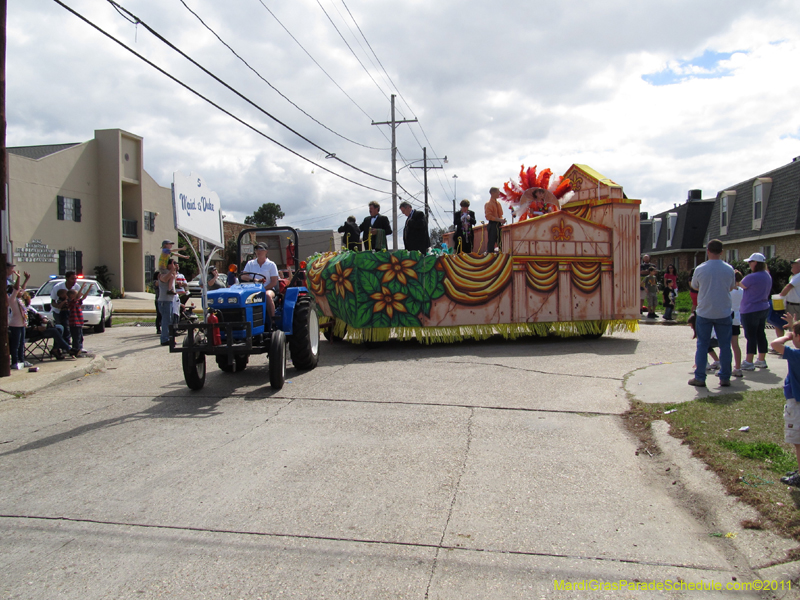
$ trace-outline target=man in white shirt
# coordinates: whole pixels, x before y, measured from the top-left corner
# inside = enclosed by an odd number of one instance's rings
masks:
[[[785,297],[786,311],[792,315],[796,321],[800,319],[800,258],[791,263],[791,271],[792,275],[787,284],[779,294]]]
[[[58,301],[58,291],[62,289],[69,290],[80,290],[81,286],[77,284],[77,277],[74,270],[70,270],[65,272],[65,280],[57,284],[52,288],[50,293],[51,301],[51,311],[54,317],[55,323],[63,326],[62,337],[67,344],[71,344],[71,336],[69,326],[69,315],[65,304],[63,312],[57,305]]]
[[[266,290],[267,302],[267,309],[270,317],[274,316],[275,308],[273,299],[275,295],[274,289],[278,283],[278,270],[276,264],[267,258],[267,246],[263,243],[258,243],[255,248],[256,258],[252,260],[248,261],[240,278],[241,281],[246,282],[252,281],[263,284]]]

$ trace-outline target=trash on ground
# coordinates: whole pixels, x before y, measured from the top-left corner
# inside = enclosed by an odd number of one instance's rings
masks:
[[[749,426],[744,426],[738,429],[740,430],[738,431],[747,432],[750,430]]]
[[[663,414],[665,415],[670,414],[677,412],[677,409],[672,409],[667,411],[666,410]]]

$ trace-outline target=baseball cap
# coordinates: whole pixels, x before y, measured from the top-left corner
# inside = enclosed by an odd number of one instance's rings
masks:
[[[794,263],[800,263],[800,258],[797,259],[791,262]]]
[[[264,243],[259,243],[255,246],[255,250],[268,250],[268,248],[266,244]]]
[[[758,262],[766,262],[766,259],[764,255],[760,253],[753,253],[752,255],[745,260],[745,262],[749,262],[753,261]]]
[[[162,241],[162,246],[169,244],[173,244],[176,242],[169,240],[166,239]]]
[[[11,267],[15,267],[16,265],[11,263],[7,261],[7,268]],[[799,260],[800,262],[800,259],[798,259]]]

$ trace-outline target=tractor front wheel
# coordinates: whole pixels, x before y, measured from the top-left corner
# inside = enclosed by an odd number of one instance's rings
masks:
[[[206,354],[203,352],[190,352],[184,351],[182,354],[182,364],[184,376],[187,386],[193,390],[199,390],[203,388],[205,382],[206,372]],[[203,340],[199,333],[195,338],[195,344],[201,344]],[[188,346],[189,339],[188,335],[183,344],[184,347]]]
[[[274,391],[280,390],[283,386],[285,381],[286,367],[286,338],[283,331],[277,330],[271,333],[269,356],[269,370],[270,384]]]

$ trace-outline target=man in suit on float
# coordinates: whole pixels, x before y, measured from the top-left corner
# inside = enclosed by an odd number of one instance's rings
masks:
[[[386,241],[392,233],[391,225],[387,217],[379,214],[380,208],[379,202],[371,201],[369,207],[370,216],[365,218],[360,227],[365,250],[379,250],[387,248]],[[385,231],[385,237],[377,235],[378,231]]]
[[[415,250],[426,254],[430,246],[430,239],[428,229],[428,224],[424,212],[413,209],[409,202],[404,201],[398,206],[400,210],[407,218],[403,231],[403,239],[405,250]]]

